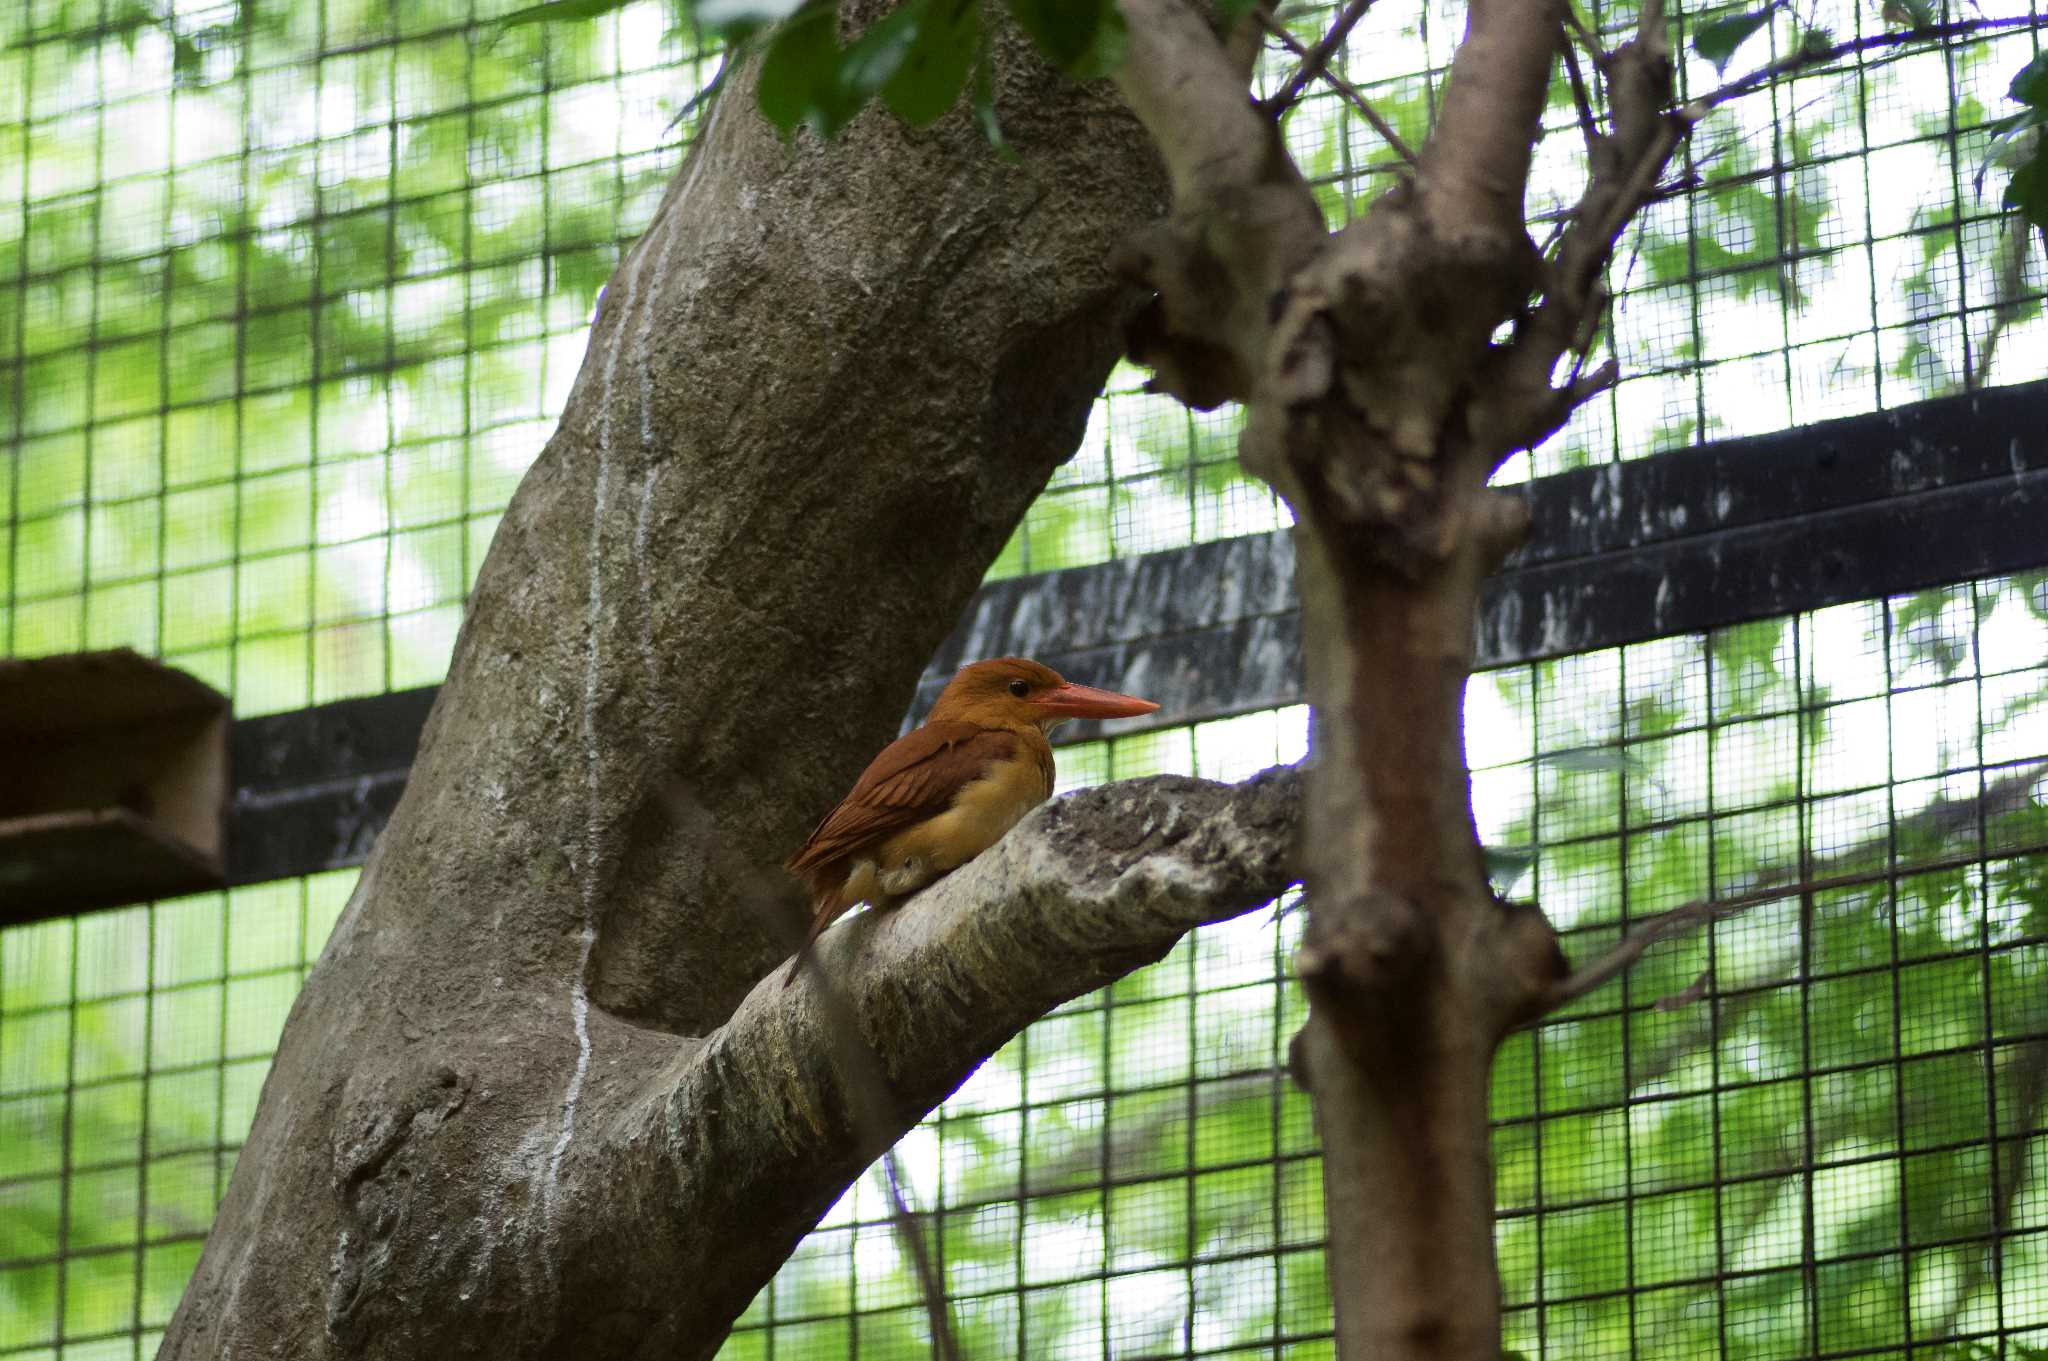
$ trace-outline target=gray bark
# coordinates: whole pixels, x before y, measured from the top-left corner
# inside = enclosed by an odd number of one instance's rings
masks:
[[[1492,1361],[1500,1355],[1500,1288],[1494,1252],[1487,1101],[1492,1061],[1502,1039],[1560,997],[1569,969],[1541,912],[1493,897],[1471,813],[1461,717],[1481,582],[1526,530],[1520,505],[1487,484],[1503,459],[1548,435],[1614,371],[1580,374],[1610,247],[1677,143],[1660,13],[1645,6],[1642,38],[1603,62],[1617,112],[1586,201],[1548,262],[1527,235],[1523,199],[1551,67],[1565,34],[1566,8],[1552,0],[1471,0],[1434,127],[1400,179],[1356,221],[1332,233],[1267,114],[1246,100],[1235,40],[1219,40],[1188,0],[1120,0],[1134,37],[1117,82],[1169,162],[1174,214],[1123,253],[1124,268],[1157,292],[1134,332],[1160,386],[1199,407],[1236,399],[1247,410],[1239,457],[1292,505],[1315,764],[1307,800],[1303,882],[1310,913],[1296,962],[1311,1008],[1292,1049],[1293,1071],[1315,1099],[1339,1358]],[[1263,6],[1244,23],[1279,26]]]
[[[707,1356],[787,1251],[877,1151],[855,1136],[813,988],[755,987],[786,955],[779,917],[798,906],[773,866],[894,730],[924,664],[1052,469],[1071,453],[1115,353],[1123,297],[1103,264],[1117,240],[1161,210],[1164,180],[1137,126],[1107,91],[1063,82],[1008,46],[998,107],[1022,165],[1000,163],[960,114],[922,135],[871,112],[834,145],[781,144],[757,115],[745,72],[720,99],[647,232],[612,278],[566,416],[503,518],[405,796],[289,1020],[256,1119],[163,1356]],[[905,1128],[1034,1014],[1164,950],[1194,922],[1252,906],[1283,887],[1296,784],[1284,775],[1236,788],[1167,779],[1096,793],[1035,815],[990,856],[888,916],[843,924],[823,950],[888,1078],[894,1129]]]

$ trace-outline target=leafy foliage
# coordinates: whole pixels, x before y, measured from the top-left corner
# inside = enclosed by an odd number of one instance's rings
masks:
[[[1713,64],[1717,71],[1724,71],[1741,45],[1768,23],[1779,6],[1774,3],[1753,11],[1723,15],[1700,24],[1694,31],[1693,46],[1696,53]]]
[[[589,20],[613,13],[624,8],[636,0],[546,0],[546,3],[535,4],[506,16],[501,22],[509,28],[534,23]]]
[[[90,88],[117,51],[162,55],[164,80],[119,117],[251,127],[261,154],[179,163],[175,183],[61,107],[0,148],[9,183],[47,176],[0,246],[2,336],[26,336],[6,492],[21,509],[6,553],[19,651],[124,643],[157,648],[235,692],[244,713],[435,679],[453,622],[495,514],[536,449],[598,291],[673,165],[663,127],[689,91],[674,67],[635,88],[664,103],[648,129],[590,139],[576,117],[579,82],[612,72],[606,39],[631,12],[575,23],[570,0],[488,35],[385,40],[464,16],[463,7],[345,1],[247,7],[225,31],[139,0],[39,0],[0,21],[38,27],[36,95]],[[1943,1322],[2048,1329],[2048,1131],[2023,1079],[2048,1018],[2048,858],[2039,803],[1984,827],[1865,849],[1865,868],[1900,854],[1904,876],[1761,910],[1656,952],[1633,978],[1509,1048],[1494,1086],[1511,1343],[1526,1355],[1747,1356],[1899,1349],[1961,1359],[1975,1344],[1928,1342]],[[1039,1027],[984,1068],[920,1138],[968,1353],[1045,1355],[1179,1351],[1315,1354],[1331,1307],[1320,1254],[1322,1201],[1307,1100],[1275,1068],[1301,1012],[1285,968],[1299,913],[1205,933],[1161,964]],[[1890,815],[1975,786],[1977,753],[2040,751],[2048,583],[2036,576],[1831,613],[1837,627],[1773,619],[1627,654],[1550,663],[1495,677],[1504,717],[1473,746],[1498,796],[1487,825],[1496,882],[1570,924],[1581,957],[1646,913],[1890,831]],[[352,873],[302,908],[256,891],[23,929],[0,938],[0,1352],[51,1346],[59,1233],[81,1247],[65,1289],[78,1332],[167,1318],[262,1080],[269,1044]],[[1680,381],[1756,315],[1819,331],[1828,252],[1863,214],[1825,169],[1860,111],[1817,90],[1783,128],[1785,170],[1756,126],[1701,156],[1703,189],[1644,233],[1633,317],[1658,335],[1699,306]],[[1021,527],[1002,570],[1037,570],[1284,524],[1284,510],[1234,462],[1234,428],[1120,392],[1101,431]],[[847,1354],[855,1324],[863,1357],[924,1356],[912,1272],[863,1187],[789,1265],[730,1354]],[[925,0],[885,44],[814,21],[788,74],[788,127],[842,125],[859,90],[915,123],[968,103],[994,128],[981,7]],[[1967,164],[1992,138],[1968,103],[1920,128],[1927,159],[1870,174],[1907,206],[1872,252],[1887,362],[1915,373],[2001,240],[1946,204],[1951,123]],[[1062,771],[1099,777],[1214,766],[1260,744],[1217,726],[1062,753]],[[1377,191],[1356,169],[1361,132],[1327,100],[1289,115],[1333,222]],[[811,13],[792,0],[698,0],[695,22],[771,47]],[[1419,143],[1438,87],[1404,67],[1370,88],[1377,107]],[[301,123],[301,63],[324,42],[328,99],[376,111],[335,130]],[[1088,5],[1042,7],[1055,42],[1100,66],[1116,43]],[[2038,164],[2039,60],[2014,81],[2013,165]],[[1999,1275],[1978,1275],[1995,1174],[2016,1205]],[[1630,440],[1687,442],[1697,417],[1652,405]],[[1991,619],[2025,658],[1995,669],[1977,655]],[[1982,869],[1911,869],[1978,843],[1992,849]],[[1895,110],[1911,91],[1882,86],[1869,107]],[[62,1186],[65,1156],[100,1166]],[[116,608],[140,580],[146,611]],[[1611,458],[1606,431],[1578,450]]]
[[[2004,195],[2004,204],[2043,232],[2044,244],[2048,244],[2048,135],[2042,130],[2048,127],[2048,51],[2037,55],[2013,78],[2008,96],[2022,105],[2024,110],[2001,123],[1998,136],[2011,140],[2026,139],[2029,147],[2013,170]]]
[[[759,43],[766,47],[758,93],[760,110],[787,136],[803,125],[829,139],[875,98],[912,126],[927,126],[953,109],[972,86],[974,116],[996,149],[1004,146],[995,118],[984,44],[981,0],[905,0],[847,44],[840,43],[841,21],[836,0],[698,0],[684,7],[688,22],[737,46]],[[1012,16],[1054,64],[1077,80],[1107,75],[1122,60],[1126,39],[1123,16],[1114,0],[1007,0]],[[624,8],[635,0],[551,0],[515,11],[500,22],[505,28],[599,18]]]

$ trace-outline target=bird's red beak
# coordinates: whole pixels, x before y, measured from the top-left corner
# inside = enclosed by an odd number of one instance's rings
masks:
[[[1128,695],[1071,683],[1066,683],[1037,697],[1035,703],[1048,719],[1088,718],[1093,719],[1131,717],[1156,712],[1160,706],[1153,702]]]

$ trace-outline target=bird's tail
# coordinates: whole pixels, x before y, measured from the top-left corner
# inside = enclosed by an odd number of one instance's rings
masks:
[[[783,980],[783,986],[785,990],[794,982],[806,961],[814,955],[814,944],[825,928],[844,910],[835,908],[835,898],[828,896],[815,905],[813,919],[802,944],[791,961]]]

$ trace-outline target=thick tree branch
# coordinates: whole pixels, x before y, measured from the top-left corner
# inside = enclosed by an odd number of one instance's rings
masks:
[[[1178,198],[1164,246],[1147,242],[1138,276],[1160,291],[1163,323],[1131,356],[1158,367],[1161,385],[1191,401],[1235,396],[1248,402],[1243,461],[1287,496],[1297,512],[1305,645],[1318,751],[1303,861],[1312,906],[1299,964],[1312,1013],[1294,1048],[1296,1073],[1313,1094],[1321,1139],[1338,1352],[1343,1358],[1498,1358],[1499,1325],[1486,1113],[1488,1071],[1499,1040],[1562,968],[1552,933],[1536,912],[1502,907],[1488,893],[1470,814],[1460,715],[1479,583],[1520,532],[1512,506],[1483,487],[1465,414],[1492,332],[1525,305],[1539,260],[1523,224],[1523,191],[1562,22],[1559,0],[1475,0],[1441,123],[1420,155],[1419,172],[1333,239],[1317,231],[1305,186],[1277,146],[1255,180],[1223,142],[1198,163],[1237,166],[1238,188]],[[1123,82],[1142,120],[1174,157],[1199,156],[1200,92],[1188,91],[1163,50],[1135,54]],[[1125,2],[1136,29],[1155,0]],[[1204,372],[1193,360],[1226,355]]]
[[[1312,193],[1281,145],[1276,120],[1262,115],[1247,93],[1249,70],[1210,31],[1207,20],[1184,0],[1121,0],[1131,35],[1130,52],[1115,77],[1120,90],[1167,160],[1175,202],[1169,219],[1131,237],[1113,263],[1120,274],[1158,294],[1126,331],[1129,357],[1156,370],[1152,385],[1202,409],[1251,397],[1266,368],[1271,300],[1325,236],[1320,212]]]
[[[989,852],[893,911],[858,913],[825,934],[818,950],[830,987],[807,971],[788,992],[773,975],[763,980],[719,1031],[612,1097],[602,1140],[578,1146],[563,1169],[568,1195],[605,1197],[620,1218],[601,1218],[587,1226],[592,1234],[629,1234],[693,1281],[693,1289],[663,1312],[646,1337],[664,1356],[707,1357],[764,1280],[859,1172],[1019,1030],[1049,1010],[1164,955],[1190,928],[1257,908],[1292,884],[1302,776],[1279,767],[1234,786],[1167,775],[1103,786],[1054,802],[1030,816]],[[864,1074],[836,1061],[849,1022],[872,1053],[887,1085],[885,1128],[863,1130]],[[745,1234],[706,1235],[706,1224],[746,1225]],[[571,1251],[565,1264],[600,1259]]]
[[[1432,220],[1443,230],[1523,229],[1524,194],[1553,61],[1558,50],[1565,5],[1561,0],[1476,0],[1469,6],[1467,32],[1454,57],[1437,126],[1423,152],[1423,174]]]
[[[1697,119],[1689,112],[1670,112],[1673,72],[1661,0],[1652,0],[1642,9],[1636,36],[1601,59],[1610,107],[1610,129],[1603,133],[1593,123],[1575,58],[1566,53],[1587,142],[1590,173],[1587,186],[1563,227],[1541,275],[1542,301],[1518,321],[1513,342],[1497,354],[1491,388],[1474,413],[1488,474],[1512,453],[1546,439],[1583,403],[1618,379],[1618,367],[1608,363],[1585,375],[1579,368],[1592,345],[1606,302],[1604,272],[1621,233],[1652,194],[1667,164]],[[1551,386],[1558,362],[1567,355],[1577,356],[1571,372],[1560,387]]]
[[[876,109],[831,144],[780,140],[754,107],[758,62],[738,65],[644,235],[610,283],[562,423],[515,495],[491,546],[406,792],[286,1024],[250,1135],[162,1354],[172,1359],[285,1349],[306,1361],[490,1354],[495,1361],[636,1356],[690,1279],[678,1263],[752,1235],[753,1206],[728,1219],[628,1230],[685,1194],[657,1154],[596,1156],[646,1115],[648,1073],[684,1070],[784,952],[744,886],[796,844],[821,808],[893,734],[924,663],[1051,472],[1073,449],[1114,357],[1128,294],[1104,265],[1113,244],[1164,208],[1164,176],[1134,119],[1106,91],[1065,80],[1006,27],[993,34],[996,105],[1029,174],[999,162],[965,110],[917,133]],[[757,1256],[709,1293],[743,1301],[773,1270]],[[755,1150],[726,1143],[729,1164],[698,1150],[721,1183],[742,1178]],[[669,816],[669,789],[685,790],[696,815]],[[855,0],[852,22],[887,12],[886,0]]]
[[[1116,75],[1119,90],[1156,142],[1168,168],[1175,199],[1180,202],[1205,201],[1221,193],[1249,188],[1262,180],[1272,145],[1268,121],[1261,118],[1245,93],[1247,73],[1238,69],[1201,14],[1184,0],[1120,0],[1130,33],[1128,55]]]

